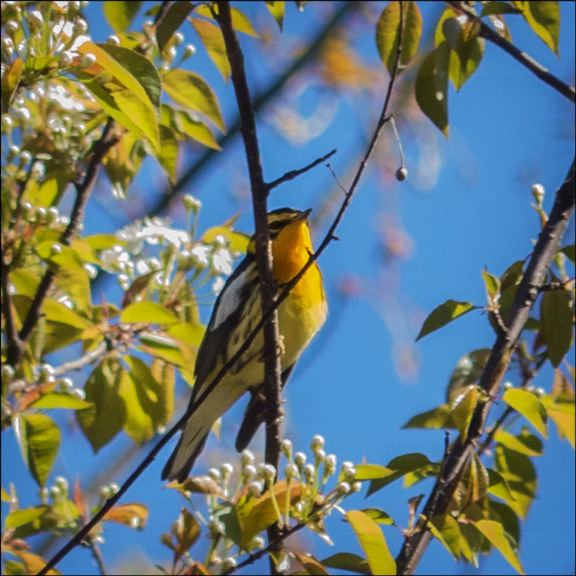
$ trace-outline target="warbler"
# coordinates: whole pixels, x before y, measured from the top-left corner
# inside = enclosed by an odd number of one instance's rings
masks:
[[[246,256],[228,279],[218,297],[196,359],[195,368],[195,382],[188,410],[189,417],[183,428],[183,432],[175,450],[163,469],[162,479],[183,481],[188,477],[196,459],[202,450],[213,424],[247,391],[252,392],[237,439],[236,447],[239,452],[246,447],[264,419],[265,396],[264,385],[263,336],[261,330],[252,343],[200,405],[196,403],[221,369],[236,353],[262,317],[259,275],[255,255],[255,243],[253,237],[249,243]],[[298,359],[325,321],[327,314],[327,305],[320,268],[314,263],[307,270],[278,308],[281,356],[282,382],[284,386]],[[309,260],[312,248],[308,219],[311,210],[301,211],[282,207],[269,213],[268,218],[272,248],[274,278],[279,290],[297,274]]]

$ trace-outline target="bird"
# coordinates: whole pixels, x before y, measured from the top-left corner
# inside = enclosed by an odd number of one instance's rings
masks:
[[[195,365],[195,381],[182,433],[177,445],[163,469],[162,480],[185,482],[197,458],[202,451],[209,433],[217,419],[250,390],[251,396],[236,441],[236,447],[239,452],[246,448],[265,418],[263,335],[261,330],[248,348],[200,403],[200,399],[223,366],[233,358],[262,317],[260,283],[255,254],[255,242],[253,236],[248,245],[246,256],[227,280],[217,299],[203,339],[198,350]],[[281,382],[284,387],[299,357],[325,322],[328,310],[321,270],[314,261],[278,307],[278,317],[280,340]],[[290,208],[279,208],[268,213],[274,278],[278,291],[298,274],[307,263],[313,253],[309,224],[310,209],[302,211]]]

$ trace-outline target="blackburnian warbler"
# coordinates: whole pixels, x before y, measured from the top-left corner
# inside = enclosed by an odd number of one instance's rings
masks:
[[[249,389],[252,393],[236,442],[236,448],[240,451],[246,447],[264,419],[263,381],[264,375],[262,330],[248,349],[198,407],[196,402],[222,368],[235,354],[261,318],[261,301],[259,279],[252,238],[244,259],[229,278],[218,297],[207,329],[197,355],[195,367],[195,383],[188,410],[189,417],[177,446],[163,470],[162,479],[183,481],[187,478],[196,459],[202,450],[213,424]],[[286,382],[297,360],[326,319],[327,307],[321,273],[315,262],[305,273],[278,308],[281,353],[282,385]],[[308,220],[309,210],[305,211],[283,208],[269,212],[268,219],[272,245],[274,278],[279,289],[299,272],[309,260],[312,249]]]

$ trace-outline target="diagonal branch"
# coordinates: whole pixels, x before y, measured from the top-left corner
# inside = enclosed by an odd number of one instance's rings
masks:
[[[564,182],[558,192],[549,219],[540,234],[524,276],[519,286],[506,323],[507,327],[506,333],[499,333],[479,383],[489,399],[484,403],[479,403],[475,411],[470,424],[467,438],[464,443],[456,442],[443,467],[442,472],[437,478],[433,490],[423,511],[424,521],[417,532],[411,537],[405,539],[404,544],[396,560],[398,574],[413,574],[432,537],[427,527],[428,520],[434,516],[446,513],[461,476],[464,471],[477,441],[483,431],[494,398],[498,393],[503,376],[507,369],[521,333],[526,323],[546,276],[546,272],[556,253],[574,208],[575,198],[575,165],[573,161]]]

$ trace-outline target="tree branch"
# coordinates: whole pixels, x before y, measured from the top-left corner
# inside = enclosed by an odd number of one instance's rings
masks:
[[[575,100],[575,92],[574,87],[571,87],[552,74],[543,66],[536,61],[530,56],[518,48],[500,35],[471,11],[464,7],[462,2],[448,0],[446,3],[458,13],[464,14],[470,18],[479,21],[480,25],[479,35],[489,41],[498,46],[509,54],[541,80],[553,88],[562,95],[574,103]]]
[[[116,142],[118,138],[114,133],[115,120],[109,118],[100,138],[94,146],[92,157],[88,166],[83,182],[77,186],[76,199],[70,217],[70,221],[60,240],[61,245],[69,246],[83,219],[85,208],[97,178],[100,166],[105,155]],[[54,271],[49,268],[42,279],[18,336],[22,344],[19,353],[15,353],[14,358],[7,358],[7,362],[16,368],[21,361],[24,351],[24,347],[31,335],[39,319],[44,301],[53,283],[55,275]]]
[[[428,520],[434,516],[446,513],[459,480],[465,469],[477,439],[481,436],[494,398],[497,394],[513,353],[544,281],[548,268],[558,249],[574,207],[575,165],[573,161],[565,180],[558,192],[549,219],[540,234],[524,276],[519,286],[506,322],[507,332],[498,335],[485,368],[480,379],[479,385],[487,394],[489,400],[477,406],[470,424],[467,438],[464,443],[456,442],[443,468],[443,473],[438,476],[434,488],[423,511],[424,519],[420,531],[415,533],[410,539],[406,539],[396,560],[398,574],[413,574],[432,537],[431,533],[426,527]]]
[[[283,183],[294,179],[308,171],[327,160],[338,151],[334,149],[327,154],[304,167],[300,169],[290,171],[279,178],[266,185],[269,192]]]
[[[267,205],[268,187],[264,181],[254,113],[249,90],[242,50],[232,23],[231,9],[229,1],[217,1],[218,13],[213,13],[221,28],[231,69],[231,74],[241,121],[241,129],[246,155],[251,186],[255,226],[254,240],[256,261],[260,280],[261,303],[262,315],[272,310],[269,321],[263,325],[264,386],[266,399],[266,432],[265,461],[277,470],[279,466],[281,434],[280,428],[281,412],[281,362],[279,354],[280,340],[277,309],[275,302],[277,295],[277,287],[274,277]],[[280,534],[280,528],[275,524],[268,529],[268,538],[270,542],[276,540]],[[277,573],[276,566],[271,556],[270,565],[273,573]],[[275,547],[275,551],[279,551],[280,547]]]

